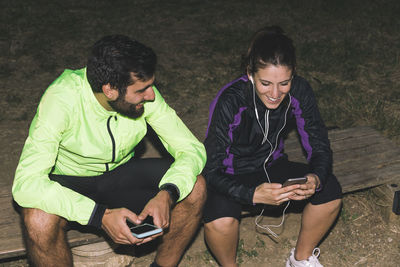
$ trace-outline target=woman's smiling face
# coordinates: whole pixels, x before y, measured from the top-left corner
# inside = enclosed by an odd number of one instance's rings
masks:
[[[250,81],[252,77],[252,79],[258,96],[267,108],[272,109],[277,109],[289,92],[291,87],[291,82],[293,77],[293,73],[291,68],[287,66],[279,65],[274,65],[270,64],[265,67],[259,69],[251,78],[248,73]]]

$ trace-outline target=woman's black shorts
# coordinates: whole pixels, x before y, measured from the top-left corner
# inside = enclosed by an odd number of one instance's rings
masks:
[[[239,220],[241,215],[243,204],[238,202],[208,186],[208,197],[205,205],[203,214],[204,222],[207,223],[216,219],[224,217],[232,217]],[[310,172],[309,167],[307,164],[291,162],[285,159],[280,159],[270,167],[267,169],[271,182],[276,183],[283,183],[286,179],[291,178],[300,177]],[[326,182],[321,191],[316,192],[308,201],[315,205],[322,204],[342,197],[342,192],[341,187],[336,177],[333,174],[327,178]],[[232,175],[231,178],[250,187],[254,187],[266,182],[268,182],[264,170],[248,174]]]

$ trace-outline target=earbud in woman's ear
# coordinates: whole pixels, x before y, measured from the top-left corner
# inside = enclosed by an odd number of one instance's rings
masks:
[[[249,76],[249,80],[250,80],[253,85],[254,83],[252,76]]]

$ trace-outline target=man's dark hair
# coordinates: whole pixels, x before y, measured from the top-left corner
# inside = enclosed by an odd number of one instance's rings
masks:
[[[157,59],[153,50],[137,41],[123,35],[112,35],[104,37],[98,41],[92,46],[87,65],[87,78],[94,92],[102,92],[102,86],[109,83],[112,88],[118,89],[120,93],[124,95],[128,86],[134,83],[132,79],[132,73],[138,80],[146,81],[154,76]]]
[[[280,65],[289,67],[294,73],[296,65],[296,59],[295,48],[291,39],[285,35],[284,31],[278,26],[268,26],[270,27],[265,27],[259,30],[254,34],[249,46],[247,53],[244,56],[242,65],[244,68],[246,73],[252,75],[257,72],[260,68],[264,68],[268,65],[273,65],[277,66]]]

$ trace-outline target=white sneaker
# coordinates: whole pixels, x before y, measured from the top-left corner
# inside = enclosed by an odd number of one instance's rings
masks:
[[[318,258],[320,254],[320,250],[319,248],[315,248],[313,251],[312,255],[306,260],[299,261],[295,259],[294,255],[295,249],[294,247],[291,251],[290,255],[286,263],[286,267],[323,267],[323,265],[321,265],[318,259]]]

